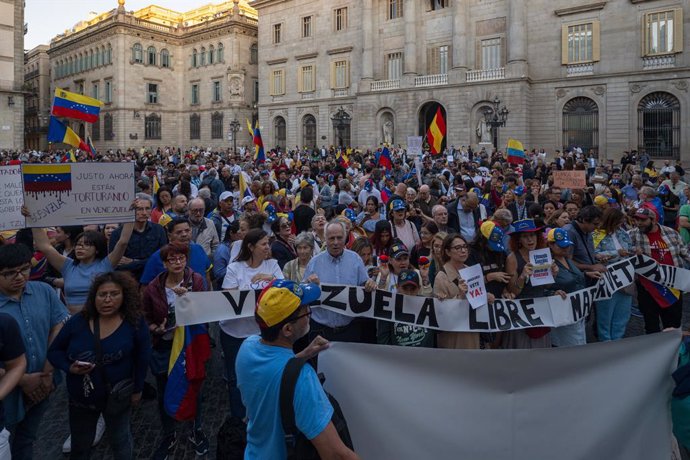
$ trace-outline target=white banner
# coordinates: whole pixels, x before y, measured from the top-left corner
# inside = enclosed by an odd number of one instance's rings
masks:
[[[419,136],[407,136],[407,152],[410,157],[414,157],[421,156],[422,154],[423,137]]]
[[[22,179],[24,195],[24,203],[31,215],[26,218],[26,227],[42,227],[66,225],[81,225],[132,222],[134,218],[134,211],[129,208],[135,197],[134,163],[64,163],[62,164],[22,164]]]
[[[0,214],[2,217],[0,220],[0,232],[10,230],[14,230],[23,228],[25,223],[24,218],[21,213],[21,207],[23,203],[23,199],[21,175],[21,169],[19,165],[5,166],[0,167]]]
[[[361,287],[323,284],[320,307],[351,317],[365,317],[391,321],[445,331],[474,332],[504,331],[536,327],[557,327],[573,324],[589,314],[596,300],[610,298],[613,293],[631,284],[636,273],[653,281],[684,291],[690,291],[690,270],[660,264],[646,256],[635,256],[610,265],[597,285],[569,294],[566,299],[556,296],[528,299],[498,299],[492,304],[475,309],[470,308],[466,300],[440,300],[433,298],[404,295],[381,290],[367,292]],[[175,306],[177,325],[186,325],[253,317],[259,291],[227,290],[221,291],[189,293],[177,299]]]
[[[346,418],[356,452],[365,460],[385,459],[406,460],[434,459],[439,460],[473,459],[510,460],[520,459],[599,460],[666,460],[671,458],[671,421],[669,404],[680,333],[671,332],[565,349],[499,350],[449,350],[346,343],[334,343],[319,355],[319,371],[325,375],[325,388],[337,398]]]

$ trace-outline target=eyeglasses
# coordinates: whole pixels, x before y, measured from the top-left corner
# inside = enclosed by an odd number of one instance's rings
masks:
[[[453,246],[449,249],[455,250],[459,250],[458,251],[462,250],[463,251],[467,251],[468,249],[468,245],[464,244],[461,244]]]
[[[202,213],[204,212],[204,208],[201,208],[197,209],[189,209],[190,213]]]
[[[166,259],[168,263],[185,263],[186,261],[186,257],[184,256],[180,256],[176,257],[170,257]]]
[[[30,266],[28,267],[24,267],[12,270],[8,270],[0,273],[0,277],[1,276],[6,280],[11,280],[18,276],[26,277],[30,276],[31,268]]]
[[[95,295],[100,299],[106,299],[108,296],[112,299],[118,297],[122,295],[122,291],[114,291],[110,292],[99,292]]]
[[[308,305],[307,308],[307,312],[300,315],[299,315],[289,322],[295,322],[304,317],[309,317],[312,313],[311,309]]]

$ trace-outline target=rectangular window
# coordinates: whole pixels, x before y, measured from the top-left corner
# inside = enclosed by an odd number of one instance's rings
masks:
[[[158,103],[158,85],[156,84],[148,83],[147,86],[147,102],[153,104]]]
[[[278,45],[281,41],[281,34],[282,24],[275,24],[273,27],[273,43]]]
[[[113,122],[113,118],[111,114],[107,113],[104,116],[104,140],[107,141],[112,141],[114,138]]]
[[[682,39],[683,11],[681,7],[673,10],[647,13],[644,17],[644,51],[645,55],[652,55],[676,53],[682,51]]]
[[[161,117],[154,114],[145,117],[145,139],[161,139]]]
[[[199,104],[200,102],[199,88],[199,84],[192,84],[191,91],[191,104]]]
[[[105,100],[104,102],[108,103],[112,103],[112,82],[110,81],[106,81],[105,84]]]
[[[302,37],[304,38],[308,38],[312,36],[312,16],[307,16],[302,18]]]
[[[223,114],[217,113],[213,113],[211,122],[212,120],[211,139],[223,139]]]
[[[100,100],[99,88],[99,84],[98,83],[94,83],[92,87],[92,96],[95,100],[96,99]]]
[[[429,48],[428,53],[427,71],[429,75],[446,74],[448,73],[449,65],[449,46],[447,45],[440,46]]]
[[[221,83],[220,81],[213,81],[212,84],[213,102],[219,102],[222,100]]]
[[[345,60],[341,60],[332,62],[331,75],[331,89],[344,89],[349,87],[349,61]]]
[[[274,96],[281,95],[285,94],[284,74],[284,70],[282,69],[272,71],[271,75],[270,88],[270,95]]]
[[[442,9],[448,7],[450,2],[449,0],[428,0],[428,10],[433,11]]]
[[[387,80],[398,80],[402,77],[403,63],[403,52],[397,52],[395,53],[391,53],[386,56],[387,64]]]
[[[95,141],[100,141],[100,120],[99,118],[96,122],[92,124],[91,139]]]
[[[200,139],[200,116],[196,114],[194,114],[190,116],[190,139],[194,140],[195,139]]]
[[[310,92],[315,91],[315,69],[314,65],[306,65],[300,67],[299,71],[298,80],[298,92]]]
[[[253,100],[252,100],[254,103],[258,103],[259,99],[259,84],[258,80],[254,80],[253,83]]]
[[[481,62],[483,70],[495,69],[503,67],[502,62],[501,50],[502,48],[502,38],[493,38],[491,39],[481,40]]]
[[[599,61],[599,20],[594,20],[590,22],[575,24],[564,24],[562,27],[562,64],[570,64],[585,63]]]
[[[399,18],[403,17],[403,0],[388,0],[388,20]]]
[[[342,7],[334,10],[334,31],[344,31],[347,27],[347,7]]]

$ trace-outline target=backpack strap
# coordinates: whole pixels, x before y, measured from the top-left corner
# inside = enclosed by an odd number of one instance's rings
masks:
[[[306,360],[301,358],[293,357],[287,363],[283,371],[281,379],[279,403],[281,416],[282,425],[286,436],[290,435],[293,436],[297,434],[298,430],[296,425],[294,408],[293,404],[296,385],[302,368],[305,364]]]

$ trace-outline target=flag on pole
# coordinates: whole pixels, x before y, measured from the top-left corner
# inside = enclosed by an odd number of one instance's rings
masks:
[[[264,148],[259,126],[258,119],[255,125],[253,140],[255,147],[255,152],[254,159],[255,163],[265,163],[266,160]]]
[[[248,185],[251,179],[250,179],[245,171],[241,171],[239,177],[240,198],[240,202],[244,198],[248,196],[253,196],[253,195]]]
[[[100,109],[103,104],[102,102],[94,98],[56,88],[54,96],[52,111],[52,115],[59,117],[73,118],[85,121],[91,123],[95,123],[99,117]]]
[[[79,148],[88,152],[89,147],[75,132],[56,118],[51,116],[49,124],[49,129],[47,139],[49,142],[62,143],[70,145],[76,148]]]
[[[86,142],[89,148],[89,150],[88,152],[90,156],[92,159],[95,158],[97,152],[92,142],[92,140],[90,136],[87,136],[87,142]]]
[[[442,149],[443,141],[446,135],[446,124],[440,106],[439,106],[435,115],[427,131],[426,135],[430,148],[430,153],[433,155],[441,154],[443,150]]]
[[[515,139],[509,138],[507,146],[507,161],[512,164],[522,164],[525,162],[526,158],[524,151],[524,148],[521,142]]]

